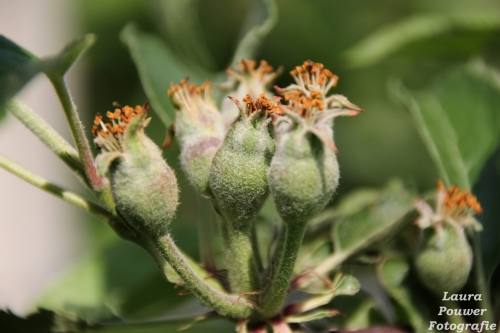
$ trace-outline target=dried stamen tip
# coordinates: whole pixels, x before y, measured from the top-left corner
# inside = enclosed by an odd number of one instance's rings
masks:
[[[193,83],[189,84],[189,78],[183,78],[177,86],[170,82],[170,87],[167,92],[168,96],[176,107],[183,107],[190,110],[194,103],[198,102],[197,99],[200,101],[210,99],[211,81],[205,81],[202,85],[198,87]]]
[[[268,61],[262,60],[260,61],[258,66],[256,60],[241,60],[237,65],[239,70],[236,70],[229,68],[225,71],[231,76],[241,81],[246,79],[244,78],[249,76],[259,81],[269,81],[270,77],[274,78],[279,70],[275,72],[273,67],[266,62]]]
[[[320,63],[315,63],[310,60],[306,60],[301,66],[297,66],[289,73],[293,76],[297,83],[311,89],[320,91],[326,94],[330,88],[335,87],[339,78],[329,70],[324,68],[324,65]]]
[[[123,133],[130,122],[135,116],[147,113],[149,106],[147,101],[143,106],[138,105],[134,108],[127,106],[118,108],[119,104],[114,101],[112,105],[116,107],[114,111],[107,111],[106,114],[107,122],[103,121],[103,116],[97,113],[94,119],[92,130],[92,133],[95,137],[94,141],[97,149],[103,149],[106,151],[121,151],[121,145]],[[147,119],[143,126],[147,126],[149,119]]]
[[[457,186],[454,186],[449,188],[445,188],[443,182],[438,180],[437,186],[439,191],[444,194],[443,203],[445,209],[457,215],[461,215],[466,214],[469,212],[474,212],[475,214],[479,214],[483,211],[481,206],[476,197],[466,190],[464,191],[460,191]]]
[[[280,115],[284,115],[284,113],[279,102],[281,98],[279,97],[273,97],[270,99],[266,97],[266,93],[261,93],[258,98],[254,101],[248,93],[242,100],[245,105],[244,109],[241,105],[238,100],[230,96],[227,97],[232,100],[237,106],[245,117],[255,112],[264,111],[267,116]]]

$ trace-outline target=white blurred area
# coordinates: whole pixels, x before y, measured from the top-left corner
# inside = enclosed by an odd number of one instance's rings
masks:
[[[76,208],[28,184],[0,168],[0,308],[8,308],[19,314],[24,314],[31,309],[40,292],[49,285],[83,253],[85,233],[83,221],[85,214]],[[39,56],[49,55],[58,51],[70,39],[78,36],[78,15],[74,1],[62,0],[0,0],[0,33]],[[20,123],[11,115],[7,120],[0,123],[0,153],[19,164],[59,185],[71,188],[80,188],[76,180],[61,161],[57,158]],[[39,75],[24,88],[18,96],[40,115],[70,142],[71,136],[67,128],[62,110],[49,82],[43,75]],[[82,71],[77,67],[70,70],[68,80],[76,103],[81,107]]]

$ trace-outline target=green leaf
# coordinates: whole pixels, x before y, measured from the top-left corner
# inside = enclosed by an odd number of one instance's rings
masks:
[[[59,53],[56,59],[58,63],[56,67],[57,72],[64,75],[79,57],[86,51],[91,47],[92,47],[96,40],[96,36],[92,34],[87,34],[87,35],[69,42]]]
[[[173,43],[176,51],[180,53],[181,57],[192,65],[199,65],[211,70],[215,70],[216,66],[215,61],[209,50],[207,43],[203,35],[203,28],[200,23],[200,18],[197,10],[194,10],[199,2],[198,0],[187,0],[179,1],[161,0],[157,2],[162,15],[160,24],[164,25],[170,39]]]
[[[264,39],[269,33],[278,21],[278,7],[275,0],[261,0],[264,6],[264,9],[258,0],[255,4],[254,12],[249,15],[249,18],[253,20],[260,20],[261,16],[266,18],[262,21],[257,23],[249,23],[254,26],[248,31],[239,43],[234,55],[231,65],[234,65],[243,59],[251,59],[255,58],[257,52]],[[262,14],[265,10],[266,14]]]
[[[334,252],[345,252],[354,253],[362,249],[366,248],[383,239],[390,233],[400,226],[402,218],[409,212],[413,205],[413,198],[400,182],[391,183],[388,188],[379,192],[378,196],[366,201],[364,205],[359,206],[358,210],[341,218],[334,226],[332,235],[335,248]],[[341,204],[347,207],[347,201]],[[358,199],[357,195],[349,198]]]
[[[490,280],[495,270],[500,263],[500,205],[498,204],[500,201],[500,151],[497,152],[486,164],[477,182],[474,187],[474,191],[483,209],[483,213],[477,217],[483,226],[483,230],[480,234],[484,268],[487,281]]]
[[[128,24],[122,31],[120,36],[121,40],[128,48],[132,58],[137,68],[142,85],[150,104],[167,128],[174,122],[175,116],[174,110],[167,95],[167,91],[170,87],[170,83],[178,83],[182,78],[189,77],[194,83],[200,83],[203,81],[200,77],[208,78],[208,75],[204,76],[196,72],[182,64],[169,49],[166,44],[157,37],[140,32],[134,24]]]
[[[319,292],[315,292],[308,290],[304,291],[310,294],[316,294],[317,296],[312,297],[296,305],[299,312],[306,312],[327,304],[336,297],[341,296],[350,296],[354,295],[358,293],[361,287],[359,281],[352,275],[338,273],[335,277],[330,289]]]
[[[0,310],[0,332],[19,333],[54,333],[77,332],[82,332],[89,328],[93,325],[72,315],[60,312],[53,312],[45,309],[41,309],[36,313],[34,313],[25,318],[19,317],[7,310],[7,311]]]
[[[317,311],[312,311],[308,313],[304,314],[293,315],[286,318],[286,322],[289,323],[303,323],[330,317],[335,316],[340,314],[338,311],[334,310],[315,310]]]
[[[357,191],[347,197],[339,204],[340,210],[350,214],[343,215],[337,214],[336,222],[333,227],[331,236],[334,244],[334,252],[319,265],[314,271],[319,274],[324,274],[332,270],[349,258],[374,245],[383,243],[413,220],[413,214],[409,213],[413,211],[414,196],[406,190],[401,182],[394,180],[376,194],[371,191],[361,192]],[[348,202],[351,200],[359,204],[356,208]]]
[[[29,52],[0,34],[0,118],[5,115],[5,111],[3,107],[4,103],[11,97],[17,93],[32,77],[38,73],[40,69],[37,65],[38,58]]]
[[[408,109],[413,117],[420,134],[438,168],[443,181],[448,185],[453,184],[465,189],[470,189],[487,159],[500,143],[500,111],[498,107],[500,103],[500,75],[494,70],[485,66],[482,62],[477,61],[450,72],[428,90],[423,92],[413,93],[408,92],[401,82],[393,81],[390,87],[391,94]]]
[[[50,73],[58,73],[63,76],[78,57],[93,44],[95,37],[92,35],[87,35],[81,38],[68,43],[56,56],[45,58],[41,60],[34,55],[3,36],[0,35],[0,111],[0,119],[5,111],[3,107],[4,103],[22,89],[26,83],[30,81],[35,75],[41,72]]]
[[[181,296],[177,295],[183,288],[176,289],[174,284],[167,282],[150,256],[135,244],[118,241],[104,247],[78,264],[71,270],[57,281],[52,287],[47,289],[36,304],[37,306],[54,310],[63,310],[89,320],[100,318],[112,312],[128,318],[146,318],[164,314],[192,298],[191,296]]]
[[[484,12],[472,12],[452,14],[421,14],[405,18],[398,22],[390,24],[376,31],[346,51],[342,56],[346,63],[352,68],[358,68],[372,65],[406,47],[423,41],[427,43],[427,49],[431,52],[437,50],[442,52],[442,48],[437,45],[430,46],[433,37],[447,36],[444,41],[450,44],[454,39],[449,36],[465,36],[471,33],[476,33],[474,40],[485,40],[479,36],[500,30],[500,13],[494,11]],[[446,45],[447,49],[456,49],[463,53],[464,38],[456,38],[457,45]],[[479,50],[481,45],[469,49]],[[442,44],[442,39],[438,42]]]
[[[408,262],[403,259],[389,259],[377,266],[377,274],[380,281],[384,287],[397,304],[402,310],[409,323],[411,324],[417,333],[429,332],[429,319],[425,313],[422,312],[427,308],[421,301],[415,297],[416,292],[415,288],[409,286],[406,281],[410,268]]]

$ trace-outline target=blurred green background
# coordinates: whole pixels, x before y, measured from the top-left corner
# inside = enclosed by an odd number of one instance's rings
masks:
[[[279,20],[259,49],[256,58],[266,60],[275,67],[284,66],[285,71],[275,84],[286,87],[291,81],[288,71],[308,59],[322,63],[339,77],[339,84],[333,92],[347,96],[350,101],[366,110],[363,115],[335,120],[335,142],[340,151],[341,180],[337,198],[360,186],[381,186],[392,178],[399,177],[422,192],[432,188],[438,178],[438,173],[420,137],[409,113],[389,96],[387,83],[397,77],[411,90],[426,89],[444,73],[454,67],[474,59],[481,59],[492,67],[500,68],[500,2],[492,0],[406,0],[347,1],[333,0],[278,0]],[[97,34],[97,43],[85,56],[88,81],[87,107],[79,110],[88,124],[96,112],[104,113],[114,100],[124,105],[141,104],[147,99],[130,53],[119,37],[122,29],[131,21],[141,32],[156,35],[177,58],[172,64],[157,64],[161,67],[183,66],[211,75],[224,70],[231,61],[238,42],[251,25],[264,19],[265,11],[254,11],[259,1],[247,0],[112,0],[77,1],[82,16],[83,32]],[[92,255],[42,297],[40,304],[53,308],[68,308],[88,309],[87,317],[100,316],[104,305],[125,316],[136,318],[160,315],[175,307],[178,314],[183,312],[178,302],[191,306],[196,303],[190,296],[177,296],[178,291],[164,280],[151,258],[136,246],[119,240],[99,221],[90,224],[93,233]],[[178,160],[179,147],[175,144],[164,152],[169,164],[175,168],[181,187],[181,204],[171,228],[179,245],[192,256],[198,257],[196,226],[197,212],[203,204],[183,177]],[[159,145],[163,140],[167,129],[153,111],[153,120],[147,132]],[[179,79],[165,75],[165,84]]]

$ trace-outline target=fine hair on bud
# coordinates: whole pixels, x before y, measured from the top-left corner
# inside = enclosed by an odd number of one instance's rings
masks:
[[[174,216],[178,203],[178,187],[175,175],[163,158],[160,150],[152,140],[148,138],[144,132],[144,128],[150,122],[146,117],[148,107],[146,103],[144,107],[139,106],[134,109],[129,107],[117,108],[113,113],[108,111],[107,116],[111,123],[104,123],[101,116],[96,117],[94,132],[96,145],[101,151],[96,161],[100,173],[107,176],[110,180],[112,192],[118,214],[136,231],[155,237],[166,234],[168,225]]]
[[[221,147],[215,155],[210,172],[210,185],[215,197],[216,206],[226,220],[239,228],[247,228],[262,206],[269,192],[267,176],[269,165],[275,149],[274,141],[270,134],[270,120],[269,116],[276,108],[274,102],[266,98],[265,94],[261,94],[255,102],[249,95],[242,101],[246,104],[242,107],[238,101],[234,100],[241,113],[240,117],[230,128]]]
[[[180,159],[182,168],[191,184],[204,196],[212,197],[209,181],[209,177],[210,167],[214,156],[221,145],[224,137],[225,131],[221,115],[217,109],[211,94],[211,83],[208,81],[198,87],[193,84],[188,84],[188,79],[183,79],[179,85],[171,85],[168,94],[176,111],[175,130],[175,134],[180,144],[181,150]]]
[[[304,223],[322,210],[331,199],[338,185],[339,179],[339,167],[336,156],[337,150],[333,141],[333,118],[345,115],[352,116],[364,111],[348,101],[343,95],[327,95],[330,89],[336,85],[338,77],[334,75],[322,65],[308,60],[290,72],[296,83],[284,88],[275,87],[278,93],[284,95],[284,100],[288,102],[288,106],[281,106],[284,116],[279,118],[274,122],[277,141],[276,153],[272,160],[269,172],[269,182],[278,212],[286,223]]]

